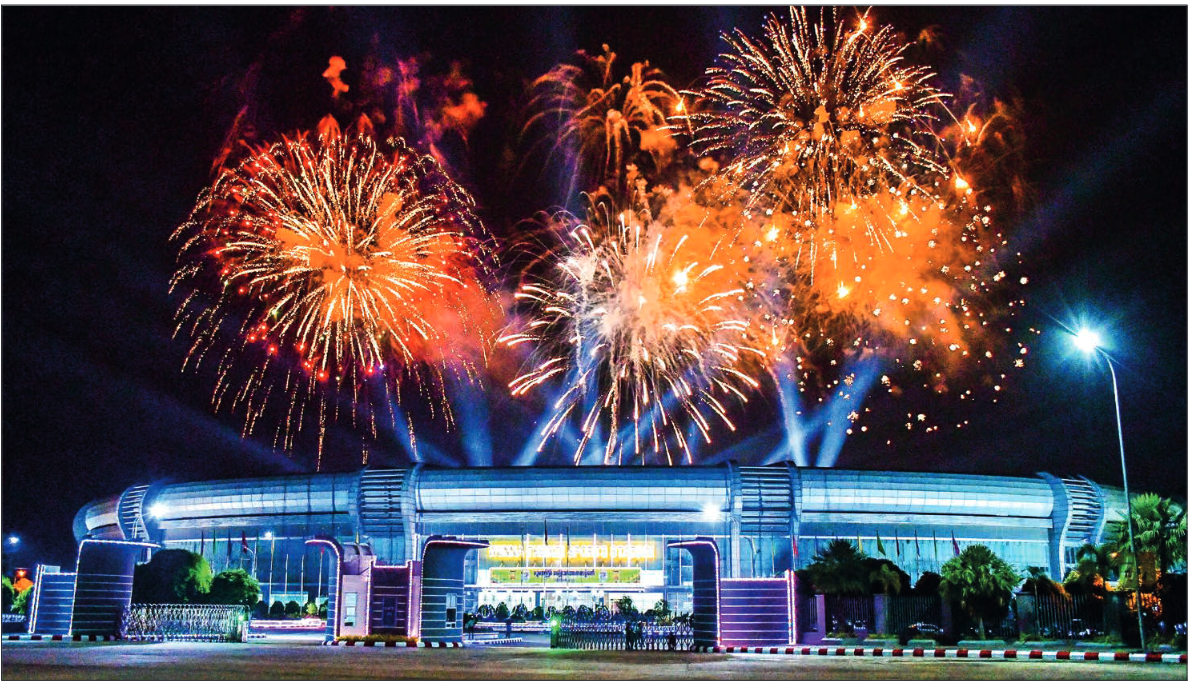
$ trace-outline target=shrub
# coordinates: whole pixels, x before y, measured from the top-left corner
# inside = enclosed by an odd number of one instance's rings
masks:
[[[210,604],[243,605],[247,607],[254,607],[260,600],[260,583],[244,569],[223,570],[212,579],[206,601]]]
[[[32,589],[26,589],[26,590],[19,592],[14,599],[12,605],[12,611],[16,614],[28,614],[28,607],[33,591]]]
[[[505,602],[500,602],[495,609],[495,613],[494,614],[497,620],[502,621],[509,619],[510,615],[509,609]]]
[[[285,605],[280,601],[274,601],[270,607],[269,612],[269,618],[278,619],[284,618],[285,614]]]
[[[156,552],[148,563],[135,566],[132,603],[190,603],[203,602],[212,585],[212,573],[206,558],[184,549],[167,549]]]
[[[285,604],[285,616],[297,618],[302,614],[302,607],[295,599],[290,601]]]

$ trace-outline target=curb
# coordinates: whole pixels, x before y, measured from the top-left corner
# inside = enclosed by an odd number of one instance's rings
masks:
[[[517,637],[510,638],[490,639],[468,641],[468,646],[479,646],[500,645],[504,645],[522,643],[524,639]]]
[[[411,647],[434,648],[461,648],[465,646],[461,643],[457,642],[430,641],[428,642],[419,641],[416,643],[410,643],[391,641],[377,642],[379,641],[325,641],[321,644],[325,646],[352,647]]]
[[[824,647],[746,647],[738,646],[716,647],[700,646],[695,651],[713,653],[768,654],[811,656],[854,656],[967,659],[1027,659],[1034,660],[1144,662],[1188,664],[1187,654],[1142,653],[1093,651],[993,650],[975,650],[960,648],[898,648]]]
[[[4,636],[4,641],[35,641],[58,642],[100,642],[119,641],[124,639],[118,635],[75,635],[71,636],[59,635],[48,635],[34,634],[30,635],[22,634],[12,634]]]

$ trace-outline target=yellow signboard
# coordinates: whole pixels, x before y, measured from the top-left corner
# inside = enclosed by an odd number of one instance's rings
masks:
[[[488,560],[497,562],[526,561],[529,565],[542,561],[548,563],[565,561],[569,564],[623,563],[656,559],[656,543],[643,541],[617,541],[593,543],[590,539],[572,539],[569,544],[564,540],[551,539],[547,544],[540,540],[491,540],[486,552]]]

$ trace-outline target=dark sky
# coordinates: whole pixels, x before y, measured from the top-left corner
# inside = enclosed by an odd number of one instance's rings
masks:
[[[84,503],[140,483],[306,471],[314,462],[308,450],[286,456],[239,435],[240,418],[211,412],[207,377],[180,371],[187,344],[171,338],[175,301],[167,293],[175,255],[167,239],[211,179],[211,164],[240,107],[250,102],[262,138],[311,128],[332,106],[322,72],[331,54],[344,55],[350,70],[368,53],[400,58],[426,53],[439,65],[459,60],[489,108],[458,163],[486,221],[496,233],[558,200],[527,190],[511,193],[499,177],[525,84],[580,48],[596,53],[607,42],[626,64],[647,59],[681,87],[692,86],[722,48],[718,34],[735,26],[757,36],[768,8],[391,9],[41,8],[3,7],[2,530],[25,538],[16,561],[73,563],[72,516]],[[1013,8],[876,8],[875,17],[912,37],[928,26],[938,26],[939,48],[929,55],[943,90],[956,91],[963,73],[978,80],[988,95],[1021,100],[1034,203],[1008,230],[1023,253],[1027,306],[1016,327],[1040,329],[1025,368],[1012,376],[997,404],[933,400],[930,411],[970,425],[929,434],[905,432],[900,415],[919,410],[874,391],[871,431],[846,440],[837,466],[864,469],[933,470],[1020,475],[1043,471],[1121,484],[1109,373],[1070,354],[1057,322],[1098,321],[1112,336],[1132,488],[1185,498],[1187,476],[1187,8]],[[521,449],[535,410],[497,396],[491,401],[491,445],[498,464]],[[750,402],[748,424],[763,436],[776,434],[773,397]],[[400,448],[383,449],[372,457],[380,465],[403,463]],[[459,437],[444,436],[442,450],[459,457]],[[358,467],[350,453],[332,461],[338,470]],[[350,434],[328,446],[349,451]]]

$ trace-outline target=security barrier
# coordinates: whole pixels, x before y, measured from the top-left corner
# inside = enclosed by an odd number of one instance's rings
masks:
[[[137,604],[129,606],[124,612],[121,621],[121,635],[126,640],[189,641],[227,642],[243,642],[247,640],[247,610],[241,605],[154,604]]]
[[[694,646],[693,633],[689,623],[661,624],[650,622],[639,622],[640,631],[633,627],[628,634],[625,622],[620,620],[584,621],[565,621],[561,624],[558,637],[558,647],[574,649],[613,650],[690,651]]]

